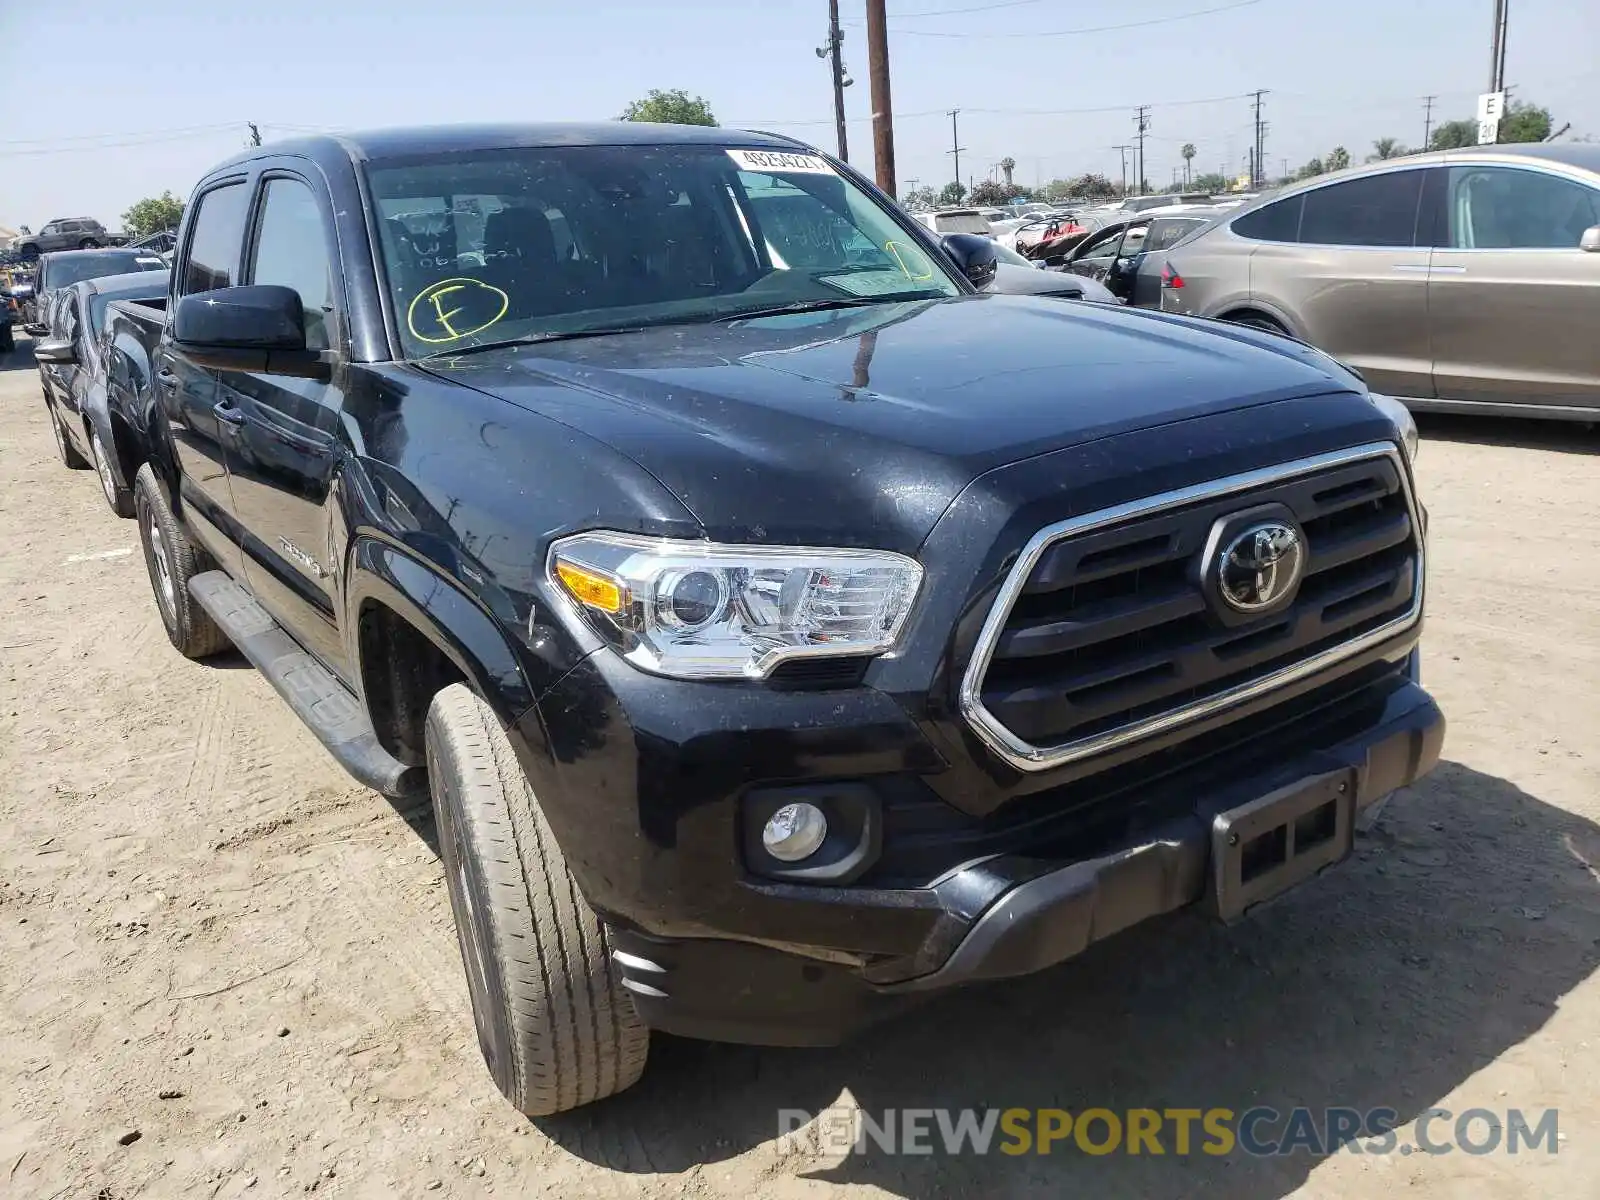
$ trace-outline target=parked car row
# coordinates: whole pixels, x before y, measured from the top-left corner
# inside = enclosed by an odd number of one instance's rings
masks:
[[[1167,312],[1227,320],[1308,341],[1362,372],[1370,385],[1419,409],[1588,421],[1600,420],[1600,147],[1579,143],[1487,146],[1389,160],[1310,181],[1229,213],[1169,251],[1160,305]]]
[[[76,283],[104,276],[132,272],[165,270],[166,264],[157,254],[131,248],[110,248],[49,253],[40,257],[30,290],[19,305],[20,320],[26,332],[35,337],[46,335],[52,327],[54,303],[62,293]]]
[[[983,292],[1005,266],[1052,286],[1093,279],[1016,265],[988,235],[927,229],[845,164],[786,137],[699,126],[615,124],[397,130],[258,146],[207,172],[186,205],[171,271],[77,281],[56,302],[38,356],[64,461],[96,460],[109,503],[136,518],[156,612],[176,651],[196,660],[237,648],[353,777],[392,798],[429,794],[478,1042],[495,1085],[525,1114],[560,1113],[626,1089],[644,1072],[652,1031],[757,1044],[828,1045],[943,990],[1042,971],[1141,921],[1192,905],[1231,921],[1350,856],[1357,819],[1438,761],[1445,721],[1419,679],[1426,553],[1409,416],[1331,358],[1285,337],[1103,306]]]
[[[108,305],[117,300],[153,301],[166,297],[170,278],[164,269],[87,278],[59,289],[52,306],[50,327],[33,347],[58,455],[67,467],[77,469],[94,466],[108,504],[119,517],[133,516],[131,481],[140,459],[127,424],[140,396],[148,393],[147,380],[130,374],[113,338],[108,336]]]

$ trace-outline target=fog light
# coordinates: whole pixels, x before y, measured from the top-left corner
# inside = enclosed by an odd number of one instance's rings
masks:
[[[822,845],[827,833],[827,821],[822,811],[816,805],[801,802],[783,805],[767,820],[762,833],[763,846],[772,857],[783,862],[797,862],[810,856]]]

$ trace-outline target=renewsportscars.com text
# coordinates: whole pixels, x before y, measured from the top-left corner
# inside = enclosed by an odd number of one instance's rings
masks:
[[[1417,1116],[1412,1134],[1403,1140],[1397,1129],[1403,1122],[1392,1108],[1295,1108],[1283,1113],[1270,1107],[1133,1109],[889,1109],[874,1113],[851,1107],[837,1107],[816,1112],[779,1110],[780,1153],[993,1154],[1190,1155],[1271,1157],[1298,1154],[1321,1156],[1338,1152],[1375,1155],[1559,1153],[1559,1111],[1473,1108],[1457,1113],[1435,1107]]]

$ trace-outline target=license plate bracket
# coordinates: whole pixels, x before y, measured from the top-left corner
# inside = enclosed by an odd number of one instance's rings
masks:
[[[1217,916],[1228,923],[1241,918],[1248,908],[1273,898],[1347,857],[1354,846],[1355,771],[1342,770],[1304,779],[1213,817],[1211,853],[1213,883],[1212,896]]]

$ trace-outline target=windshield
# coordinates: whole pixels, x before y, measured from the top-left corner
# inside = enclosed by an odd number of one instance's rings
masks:
[[[962,212],[960,213],[942,213],[934,215],[934,229],[940,233],[963,233],[988,235],[992,232],[989,223],[980,212]]]
[[[719,147],[670,145],[507,148],[374,164],[369,169],[387,283],[407,356],[418,357],[517,339],[720,320],[788,306],[954,296],[962,289],[877,203],[815,155]]]
[[[47,284],[49,290],[64,288],[85,280],[132,272],[166,270],[166,264],[157,255],[139,251],[95,251],[53,257],[48,261]]]

